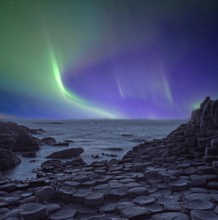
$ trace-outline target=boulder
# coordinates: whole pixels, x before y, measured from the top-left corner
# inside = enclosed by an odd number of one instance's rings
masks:
[[[60,143],[56,143],[51,146],[69,146],[69,142],[58,142]]]
[[[85,151],[84,150],[83,148],[72,148],[68,149],[59,151],[53,153],[46,157],[48,158],[52,158],[65,159],[79,156],[81,154]]]
[[[30,129],[31,134],[41,134],[47,131],[44,131],[46,130],[41,129]]]
[[[54,193],[54,191],[52,187],[48,186],[44,186],[36,190],[35,194],[36,198],[40,201],[48,201],[53,197]]]
[[[0,149],[0,171],[4,171],[17,165],[20,163],[20,159],[17,157],[15,153],[9,150],[4,149]]]
[[[50,137],[45,137],[47,138],[42,138],[40,141],[41,144],[44,145],[53,145],[57,142],[56,141],[54,138]]]
[[[12,147],[12,150],[15,152],[24,152],[35,151],[39,150],[39,144],[37,139],[32,137],[31,136],[27,134],[22,134],[24,135],[19,135],[16,139]]]
[[[17,137],[20,135],[26,134],[27,135],[31,133],[30,129],[24,126],[21,126],[15,123],[11,122],[0,122],[0,148],[9,149],[11,149]]]
[[[25,152],[21,155],[24,157],[31,158],[35,158],[36,156],[36,152]]]

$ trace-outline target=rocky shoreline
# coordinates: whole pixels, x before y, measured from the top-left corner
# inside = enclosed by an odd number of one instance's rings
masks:
[[[198,110],[193,111],[190,122],[180,126],[165,138],[142,143],[136,146],[124,156],[122,160],[96,161],[91,164],[86,164],[79,156],[82,152],[82,148],[76,151],[74,160],[65,162],[57,159],[48,160],[42,164],[41,168],[37,170],[35,179],[23,181],[12,181],[4,177],[0,177],[0,219],[15,220],[21,219],[28,220],[48,219],[52,220],[71,219],[88,219],[92,220],[99,219],[114,220],[129,219],[133,220],[137,219],[158,220],[164,219],[171,220],[218,220],[218,100],[211,100],[207,96]],[[39,130],[34,131],[22,126],[17,127],[14,123],[0,124],[0,165],[2,170],[14,166],[18,163],[15,151],[29,151],[34,152],[43,143],[30,135],[34,132],[43,132]],[[51,139],[46,139],[44,143],[57,144]],[[3,159],[6,151],[8,156],[8,160]]]

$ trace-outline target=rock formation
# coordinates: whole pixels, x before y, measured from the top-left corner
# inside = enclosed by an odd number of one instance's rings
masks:
[[[201,104],[199,109],[193,111],[191,115],[191,120],[186,124],[181,125],[164,139],[158,139],[148,142],[146,142],[135,147],[124,156],[123,161],[134,162],[140,161],[142,162],[148,159],[152,160],[155,164],[173,168],[172,162],[175,162],[174,166],[176,166],[176,162],[181,156],[185,157],[189,159],[201,159],[205,162],[213,162],[214,160],[214,165],[217,164],[218,158],[218,100],[211,100],[208,96]]]
[[[91,164],[84,164],[80,157],[73,162],[64,163],[59,160],[49,160],[42,164],[41,168],[36,171],[38,178],[22,182],[5,180],[0,180],[0,219],[45,219],[58,220],[62,219],[115,220],[135,220],[139,219],[158,220],[162,219],[173,220],[218,220],[218,152],[218,128],[217,124],[218,110],[218,100],[212,101],[208,96],[202,103],[199,109],[194,111],[189,122],[180,126],[165,138],[143,143],[135,147],[124,156],[122,160],[96,161]]]
[[[24,150],[30,151],[32,150],[37,150],[39,145],[39,140],[38,140],[30,135],[32,134],[32,130],[27,127],[19,125],[15,123],[9,122],[1,122],[0,120],[0,148],[3,149],[8,149],[13,151],[13,147],[17,152],[17,147],[19,150],[20,148],[22,152],[23,150],[22,148],[27,148]],[[30,150],[28,148],[29,145]]]
[[[14,152],[24,152],[35,151],[39,149],[39,143],[37,139],[31,136],[32,130],[24,126],[21,126],[15,123],[9,122],[0,122],[0,170],[4,171],[17,165],[20,161],[20,160],[16,155]]]
[[[20,159],[17,157],[15,153],[9,150],[4,149],[0,149],[0,171],[4,171],[15,166],[20,163]]]
[[[52,153],[51,155],[47,156],[47,158],[52,158],[65,159],[79,156],[81,154],[85,151],[84,150],[83,148],[69,148],[71,149],[67,149]]]

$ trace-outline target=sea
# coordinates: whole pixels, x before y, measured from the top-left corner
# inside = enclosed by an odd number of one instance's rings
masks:
[[[36,158],[27,158],[18,155],[21,159],[21,163],[13,169],[6,171],[3,175],[11,179],[24,180],[33,178],[37,175],[34,171],[40,167],[41,163],[48,159],[45,157],[56,151],[70,148],[83,147],[84,153],[80,155],[86,163],[91,163],[96,160],[102,160],[121,159],[133,147],[145,141],[148,141],[165,137],[176,128],[183,123],[185,123],[189,120],[60,120],[56,121],[44,120],[16,120],[15,122],[20,125],[24,125],[32,129],[42,129],[45,131],[34,136],[38,138],[51,137],[55,138],[57,142],[62,142],[66,140],[71,141],[69,147],[57,146],[49,146],[47,145],[41,146]],[[110,148],[119,148],[119,150],[115,150]]]

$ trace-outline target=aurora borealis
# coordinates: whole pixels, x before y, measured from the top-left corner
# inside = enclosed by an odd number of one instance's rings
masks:
[[[8,117],[37,118],[143,118],[148,119],[177,118],[188,118],[192,109],[197,106],[202,99],[208,95],[214,98],[218,98],[218,23],[218,2],[214,0],[207,1],[202,0],[82,0],[0,0],[0,7],[0,118]]]

